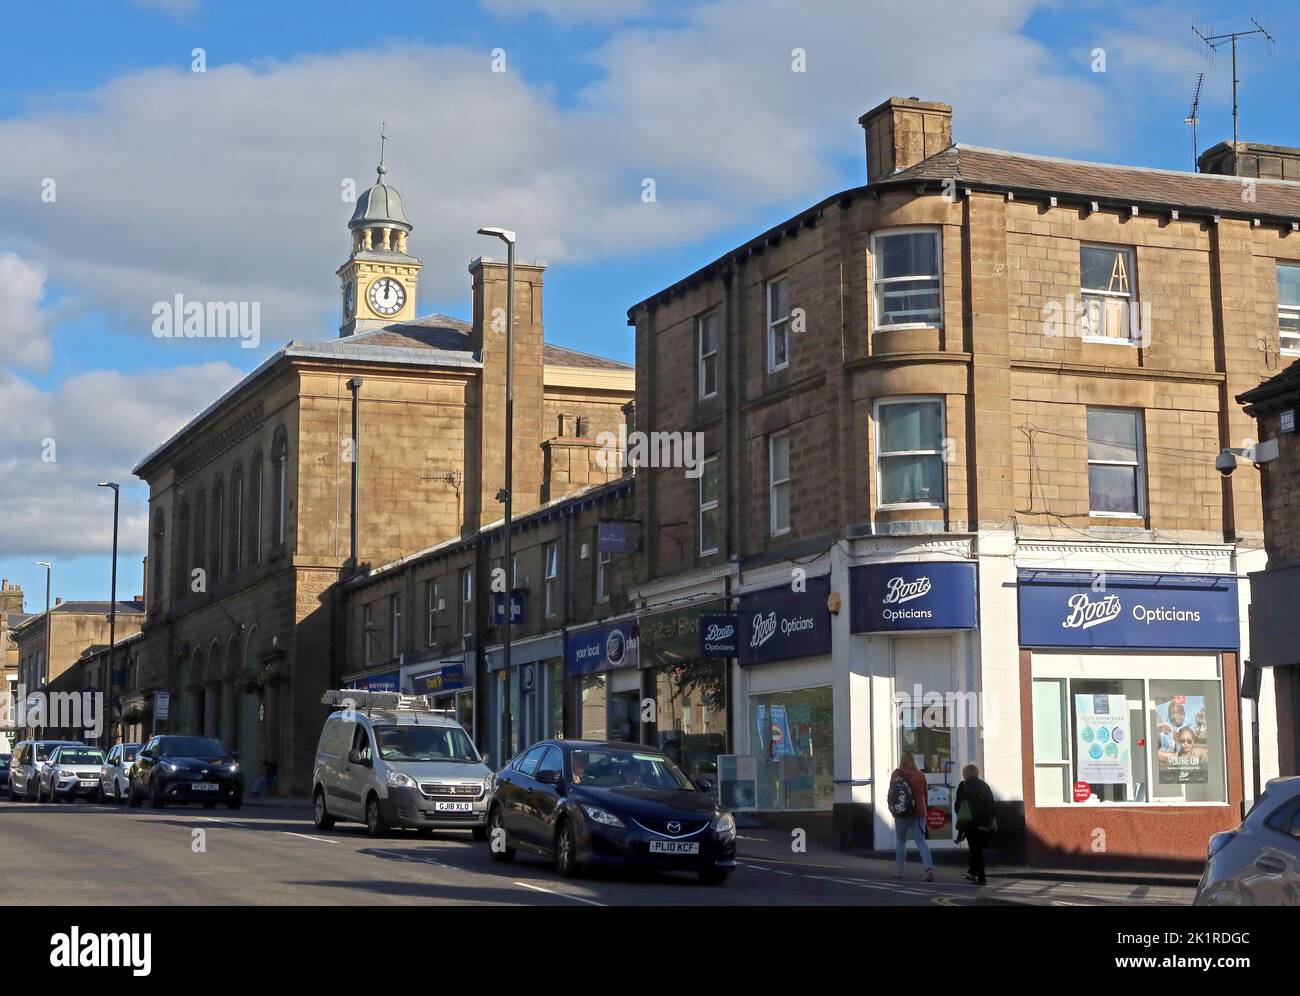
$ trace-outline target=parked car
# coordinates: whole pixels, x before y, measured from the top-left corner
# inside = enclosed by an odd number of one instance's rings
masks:
[[[116,744],[109,751],[99,775],[100,787],[99,801],[104,802],[114,801],[120,803],[126,803],[129,792],[130,769],[135,761],[141,744]]]
[[[11,753],[0,754],[0,781],[7,783],[9,769],[11,762]]]
[[[241,806],[244,788],[242,774],[237,759],[216,739],[202,736],[160,735],[154,737],[140,749],[130,770],[128,800],[130,806],[139,807],[146,798],[155,809],[174,802],[198,802],[211,809],[223,801],[228,808],[237,809]]]
[[[638,744],[583,741],[550,740],[535,745],[497,773],[489,814],[489,842],[494,860],[510,861],[518,849],[553,859],[558,873],[569,877],[590,865],[633,865],[665,870],[692,870],[707,884],[723,884],[735,866],[736,832],[733,816],[717,806],[706,781],[695,785],[664,753]]]
[[[9,800],[16,801],[21,798],[30,801],[36,801],[39,785],[41,770],[47,762],[52,751],[62,745],[85,746],[78,741],[56,740],[28,740],[19,742],[14,749],[7,780]]]
[[[391,828],[412,828],[426,835],[440,829],[470,830],[476,839],[486,839],[487,798],[492,772],[461,725],[440,711],[430,709],[427,699],[390,693],[326,692],[325,703],[345,706],[327,717],[319,742],[313,772],[313,818],[318,829],[329,830],[339,819],[364,822],[371,836],[385,836]]]
[[[38,801],[45,799],[56,803],[65,799],[73,802],[78,796],[97,802],[99,793],[99,774],[104,761],[104,753],[98,748],[81,745],[60,745],[51,752],[49,758],[40,771],[37,791]]]
[[[1300,906],[1300,776],[1272,779],[1244,819],[1234,830],[1212,835],[1209,841],[1207,863],[1196,892],[1193,904],[1204,906]]]

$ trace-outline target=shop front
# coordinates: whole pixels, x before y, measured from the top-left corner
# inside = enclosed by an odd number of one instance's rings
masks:
[[[466,686],[467,667],[472,675],[472,664],[463,657],[433,662],[429,661],[403,669],[403,689],[413,694],[430,696],[434,709],[445,710],[475,739],[477,734],[475,727],[474,689]]]
[[[639,665],[639,644],[636,620],[628,618],[617,623],[566,633],[564,653],[564,670],[570,684],[573,707],[569,727],[571,736],[578,739],[641,742],[642,702]]]
[[[1203,864],[1208,836],[1231,827],[1239,820],[1243,793],[1239,689],[1240,620],[1236,577],[1216,575],[1132,574],[1020,570],[1018,584],[1027,846],[1029,863],[1142,864],[1149,867]]]
[[[705,778],[717,782],[717,758],[731,749],[728,731],[729,659],[716,655],[716,649],[702,645],[701,621],[727,614],[725,600],[712,599],[642,616],[639,621],[639,649],[642,685],[645,699],[654,703],[643,729],[645,741],[665,752],[693,779]]]
[[[737,646],[745,706],[745,728],[736,731],[737,751],[754,758],[756,809],[761,812],[830,811],[834,801],[834,721],[829,578],[819,577],[793,587],[789,583],[742,594],[739,599]]]
[[[544,636],[512,642],[509,673],[505,670],[503,650],[499,646],[488,650],[486,656],[490,697],[490,713],[488,717],[488,749],[497,765],[502,765],[521,750],[541,740],[563,737],[564,733],[564,638],[559,632]],[[509,704],[509,743],[505,742],[504,719]]]
[[[374,672],[365,672],[343,678],[344,688],[371,691],[384,691],[397,692],[402,690],[401,671],[397,669]]]
[[[978,574],[976,564],[965,561],[871,563],[850,567],[850,627],[854,657],[867,661],[877,679],[888,680],[891,738],[876,740],[877,754],[870,759],[876,847],[892,846],[893,829],[885,801],[888,783],[904,752],[910,752],[929,783],[927,822],[932,843],[952,843],[955,837],[953,799],[965,763],[980,763],[981,742],[990,718],[974,666],[972,632],[978,628]]]

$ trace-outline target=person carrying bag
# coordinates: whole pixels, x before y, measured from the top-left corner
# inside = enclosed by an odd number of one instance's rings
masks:
[[[924,881],[934,881],[933,863],[926,839],[926,815],[928,807],[928,788],[925,776],[918,768],[912,753],[905,751],[900,755],[900,766],[892,773],[887,799],[887,804],[894,818],[896,842],[896,867],[893,877],[902,877],[906,859],[907,836],[911,833],[916,841],[918,852],[924,866]]]
[[[976,885],[986,885],[986,873],[983,853],[996,827],[993,793],[987,783],[979,778],[979,768],[971,763],[962,769],[963,780],[956,790],[954,805],[956,815],[957,843],[965,838],[968,844],[970,856],[966,879]]]

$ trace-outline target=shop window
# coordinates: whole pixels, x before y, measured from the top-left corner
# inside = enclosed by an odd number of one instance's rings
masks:
[[[702,461],[702,471],[699,481],[699,549],[701,557],[718,553],[720,538],[719,483],[719,462],[717,457],[708,457]]]
[[[942,508],[945,503],[945,480],[943,456],[945,415],[942,398],[884,400],[877,402],[876,409],[878,506],[882,508]]]
[[[1137,343],[1139,339],[1136,320],[1137,312],[1133,281],[1133,249],[1126,247],[1080,246],[1081,299],[1084,311],[1081,323],[1083,336],[1090,339],[1121,343]]]
[[[717,783],[717,756],[726,753],[726,664],[719,660],[697,660],[686,663],[662,666],[652,672],[655,703],[656,745],[693,779],[705,777]]]
[[[598,741],[607,739],[606,675],[602,674],[582,676],[577,683],[578,729],[580,739]]]
[[[1285,355],[1300,355],[1300,265],[1282,263],[1278,263],[1276,269],[1276,277],[1278,304],[1278,322],[1280,350]]]
[[[757,739],[751,753],[756,756],[759,810],[810,810],[831,809],[834,796],[834,760],[832,688],[824,687],[750,696],[749,704],[750,727]]]
[[[1141,417],[1139,411],[1089,407],[1087,411],[1088,447],[1089,507],[1093,516],[1141,517],[1144,513],[1144,459]]]
[[[895,327],[923,326],[930,327],[940,325],[942,320],[941,238],[938,230],[911,230],[878,234],[872,237],[872,256],[875,309],[875,325],[877,330]]]

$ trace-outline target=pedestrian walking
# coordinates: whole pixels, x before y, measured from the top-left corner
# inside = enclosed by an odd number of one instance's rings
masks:
[[[975,885],[986,885],[984,851],[996,827],[993,794],[988,784],[979,778],[979,768],[973,764],[967,764],[962,771],[963,780],[955,792],[954,803],[956,815],[957,843],[965,837],[969,848],[969,866],[966,878]]]
[[[900,765],[891,775],[887,803],[895,823],[896,849],[896,867],[892,877],[902,877],[905,866],[908,834],[914,835],[918,852],[925,869],[923,880],[933,882],[934,874],[933,864],[926,838],[926,815],[928,808],[928,788],[925,776],[918,768],[912,752],[903,751],[900,757]]]

